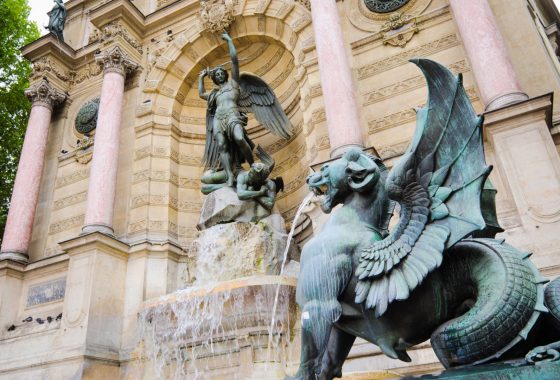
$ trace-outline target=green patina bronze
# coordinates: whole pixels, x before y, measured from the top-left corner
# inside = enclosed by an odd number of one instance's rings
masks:
[[[233,41],[226,31],[221,36],[228,44],[232,65],[231,78],[222,66],[203,70],[199,76],[199,96],[208,102],[206,122],[207,131],[203,164],[207,170],[202,179],[202,192],[207,194],[223,187],[235,187],[240,200],[255,200],[260,203],[267,209],[272,209],[279,186],[278,179],[273,181],[267,178],[275,164],[272,158],[261,149],[256,153],[263,163],[255,163],[253,151],[255,145],[249,137],[245,129],[248,121],[247,113],[252,113],[265,129],[285,139],[291,138],[292,126],[270,86],[259,77],[248,73],[240,73],[237,54]],[[206,93],[204,82],[205,76],[210,76],[216,87]],[[242,169],[244,162],[249,164],[249,170]]]
[[[390,358],[411,361],[406,349],[429,339],[435,352],[444,367],[479,364],[525,354],[530,348],[526,340],[551,343],[552,335],[536,339],[531,336],[537,324],[548,323],[542,315],[548,311],[544,304],[544,280],[526,254],[493,237],[500,229],[495,216],[494,191],[487,179],[491,169],[485,162],[482,139],[483,118],[476,115],[463,87],[461,76],[456,77],[444,67],[430,60],[412,60],[423,72],[428,81],[429,99],[427,106],[417,111],[417,128],[410,146],[392,170],[388,171],[380,159],[353,149],[308,178],[308,186],[322,198],[321,207],[326,214],[341,205],[324,225],[323,230],[306,244],[301,255],[301,270],[297,291],[297,301],[302,311],[302,355],[296,379],[330,379],[341,376],[341,368],[357,336],[377,345]],[[549,357],[556,346],[543,346],[531,355],[536,360]],[[400,206],[399,222],[389,231],[389,221],[396,203]]]
[[[53,7],[49,15],[49,23],[47,29],[57,37],[60,41],[64,42],[64,38],[63,33],[66,20],[67,16],[67,11],[63,3],[63,0],[54,0],[55,5]]]
[[[364,0],[366,6],[370,11],[378,13],[387,13],[392,12],[402,7],[407,4],[411,0]]]
[[[96,98],[85,103],[79,110],[75,120],[75,127],[76,131],[87,136],[96,128],[99,107],[99,103],[100,99]]]

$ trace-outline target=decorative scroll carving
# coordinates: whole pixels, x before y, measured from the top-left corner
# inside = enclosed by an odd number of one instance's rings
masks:
[[[404,47],[412,38],[415,33],[419,31],[414,17],[396,12],[390,16],[389,21],[382,25],[381,30],[384,45],[385,44],[391,44],[389,45]]]
[[[143,54],[143,49],[141,43],[133,37],[131,35],[127,29],[124,26],[120,20],[116,20],[107,24],[102,27],[101,31],[96,29],[90,34],[89,38],[88,43],[111,41],[118,36],[122,37],[127,43],[134,48],[141,54]]]
[[[78,140],[77,149],[78,149],[76,153],[75,158],[78,163],[84,164],[84,165],[88,163],[92,160],[93,150],[92,148],[94,144],[94,138],[87,135],[82,139]]]
[[[55,88],[45,77],[44,79],[29,88],[25,92],[26,97],[31,101],[34,106],[38,105],[46,107],[52,110],[56,106],[60,104],[66,100],[67,94],[64,93]]]
[[[310,0],[296,0],[294,1],[300,4],[310,11],[311,11],[311,5]]]
[[[53,203],[53,210],[59,210],[75,204],[81,203],[87,200],[87,193],[86,191],[75,194],[73,194],[67,197],[57,200]]]
[[[95,55],[95,59],[98,64],[102,66],[105,73],[112,72],[120,74],[126,77],[127,75],[131,73],[138,68],[138,64],[131,59],[119,46],[114,46],[109,50],[101,52]]]
[[[65,72],[58,64],[54,62],[48,57],[43,57],[33,63],[33,70],[31,75],[31,79],[44,77],[45,73],[49,72],[55,75],[56,77],[65,82],[70,80],[70,72]]]
[[[88,178],[90,172],[89,167],[88,169],[84,169],[79,171],[74,172],[69,175],[59,178],[56,182],[56,187],[57,189],[83,180]]]
[[[199,15],[204,29],[214,33],[218,33],[227,29],[234,20],[234,11],[236,3],[236,0],[201,0],[200,3],[201,8]]]

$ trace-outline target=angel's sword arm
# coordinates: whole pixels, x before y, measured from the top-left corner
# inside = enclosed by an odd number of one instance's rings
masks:
[[[230,37],[227,41],[229,49],[232,65],[232,77],[238,84],[239,82],[239,64],[236,49],[231,38]]]
[[[205,75],[200,74],[198,80],[198,89],[200,98],[205,99],[203,100],[208,100],[208,95],[205,91],[204,79]]]

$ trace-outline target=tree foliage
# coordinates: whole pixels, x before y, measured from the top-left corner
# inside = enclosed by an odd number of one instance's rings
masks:
[[[10,198],[14,182],[22,144],[30,109],[30,105],[24,94],[24,90],[28,87],[28,79],[31,69],[31,64],[21,56],[20,48],[40,37],[36,23],[28,20],[30,9],[27,0],[0,0],[0,174],[0,239],[2,238],[8,210]]]

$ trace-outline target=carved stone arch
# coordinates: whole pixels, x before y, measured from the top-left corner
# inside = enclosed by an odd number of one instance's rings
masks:
[[[231,36],[235,39],[246,37],[262,36],[270,38],[281,44],[294,55],[295,62],[299,66],[313,47],[313,38],[310,12],[301,3],[290,0],[270,0],[263,13],[258,13],[259,3],[254,7],[250,8],[243,3],[243,8],[232,25]],[[205,67],[205,58],[217,49],[223,48],[220,38],[196,27],[184,32],[168,45],[164,52],[157,60],[151,71],[147,74],[144,92],[149,93],[154,92],[167,95],[172,91],[174,98],[178,93],[179,87],[197,67]],[[165,86],[165,77],[172,75],[180,81],[175,81],[176,87]],[[190,67],[176,67],[178,60],[186,56],[190,61]],[[275,20],[276,26],[271,23],[266,20]]]

